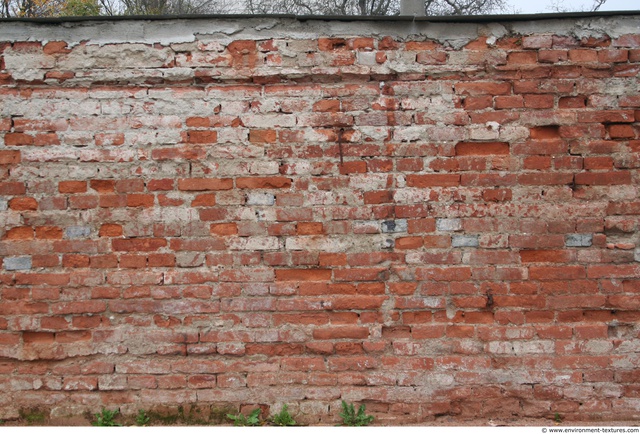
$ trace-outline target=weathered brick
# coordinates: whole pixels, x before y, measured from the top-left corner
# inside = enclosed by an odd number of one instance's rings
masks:
[[[291,178],[279,177],[252,177],[246,178],[236,178],[236,187],[243,189],[282,188],[287,188],[291,186],[292,182]]]
[[[222,190],[228,190],[233,188],[233,179],[200,178],[192,178],[188,179],[178,179],[178,186],[179,190],[190,191]]]

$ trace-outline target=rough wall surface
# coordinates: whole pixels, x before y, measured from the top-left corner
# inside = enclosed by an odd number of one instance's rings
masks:
[[[0,233],[0,418],[16,418],[21,409],[40,407],[58,416],[108,407],[133,415],[138,409],[196,407],[206,414],[260,404],[267,413],[286,403],[302,423],[336,423],[340,400],[364,402],[380,423],[428,422],[436,418],[551,417],[556,413],[573,420],[638,419],[640,407],[640,256],[638,231],[640,163],[640,19],[636,17],[588,18],[504,23],[359,22],[303,21],[282,18],[46,23],[5,22],[0,25]]]

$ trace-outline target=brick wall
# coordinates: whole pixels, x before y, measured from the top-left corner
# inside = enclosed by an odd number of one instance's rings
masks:
[[[450,420],[563,416],[573,420],[637,419],[640,414],[640,280],[639,194],[640,166],[640,37],[637,16],[581,17],[545,21],[466,23],[390,21],[299,21],[283,18],[76,22],[72,23],[5,22],[0,29],[0,250],[0,418],[16,418],[21,409],[42,408],[56,417],[108,407],[133,415],[140,409],[196,407],[206,414],[260,404],[267,413],[286,403],[301,423],[336,423],[340,400],[364,402],[380,423],[428,422],[446,414]]]

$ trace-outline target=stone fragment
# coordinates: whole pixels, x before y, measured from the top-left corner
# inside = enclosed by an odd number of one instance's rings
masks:
[[[246,195],[246,204],[254,206],[273,206],[275,203],[275,195],[271,193],[251,192]]]
[[[381,231],[384,233],[392,233],[407,232],[408,228],[408,224],[406,219],[398,219],[394,220],[389,220],[381,222]]]
[[[462,224],[461,219],[457,218],[440,218],[436,220],[436,229],[439,231],[458,231],[462,230]]]
[[[86,226],[72,226],[65,228],[64,233],[65,237],[73,239],[76,238],[85,238],[89,237],[91,232],[91,228]]]
[[[453,235],[451,243],[452,247],[479,247],[479,240],[478,235]]]
[[[591,247],[593,239],[593,234],[569,234],[565,236],[565,247]]]
[[[6,257],[3,261],[5,270],[10,271],[27,270],[32,268],[32,258],[29,256],[21,256],[19,257]]]

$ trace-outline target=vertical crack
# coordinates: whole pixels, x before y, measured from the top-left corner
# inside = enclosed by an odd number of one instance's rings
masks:
[[[343,165],[343,140],[344,128],[340,128],[337,133],[337,137],[339,149],[340,163],[340,165]]]

